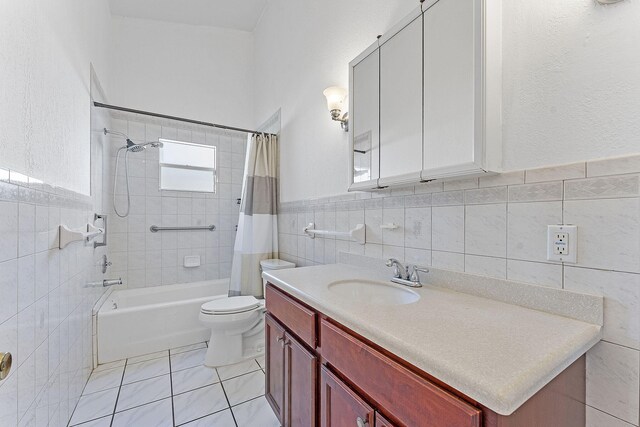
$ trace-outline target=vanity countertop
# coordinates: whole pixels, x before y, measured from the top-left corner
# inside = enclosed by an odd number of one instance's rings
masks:
[[[389,282],[389,273],[385,277],[377,270],[343,264],[326,265],[266,272],[262,275],[272,284],[434,377],[501,415],[509,415],[599,341],[601,337],[601,325],[497,300],[461,292],[445,287],[426,285],[421,288],[409,288],[421,296],[418,301],[406,305],[368,304],[353,298],[346,298],[329,290],[328,284],[342,280],[351,279]],[[593,297],[580,299],[581,295],[575,293],[578,312],[590,303],[601,306],[603,300]],[[551,293],[545,296],[553,306],[558,299],[571,306],[571,292],[566,300],[556,294]],[[530,291],[538,289],[544,294],[546,288],[523,285]]]

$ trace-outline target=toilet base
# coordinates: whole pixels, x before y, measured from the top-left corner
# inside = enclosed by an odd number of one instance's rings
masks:
[[[208,348],[204,362],[205,366],[213,368],[237,363],[264,355],[264,320],[258,325],[251,330],[243,334],[229,334],[225,332],[213,331],[210,338]]]

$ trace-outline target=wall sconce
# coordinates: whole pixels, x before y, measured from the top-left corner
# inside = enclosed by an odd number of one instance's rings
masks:
[[[335,86],[331,86],[324,90],[323,93],[327,100],[327,104],[332,120],[340,122],[342,129],[346,132],[348,132],[348,112],[342,113],[343,109],[343,104],[347,94],[347,90],[343,88]]]

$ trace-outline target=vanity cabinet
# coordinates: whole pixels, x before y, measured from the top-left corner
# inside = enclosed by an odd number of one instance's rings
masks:
[[[381,415],[378,413],[376,413],[375,424],[376,427],[396,427],[395,425],[386,419]]]
[[[285,383],[285,365],[284,346],[281,345],[285,332],[283,327],[270,316],[267,315],[265,321],[265,362],[267,367],[265,379],[265,395],[280,422],[283,423],[284,417],[284,413],[285,391],[284,387]]]
[[[585,427],[585,356],[580,358],[534,395],[511,415],[506,416],[498,414],[350,330],[341,324],[268,283],[266,290],[266,398],[284,427],[341,426],[371,427]]]
[[[321,394],[321,427],[332,427],[355,426],[359,427],[370,426],[374,426],[375,414],[374,409],[355,393],[350,387],[329,371],[326,366],[322,366],[320,386]]]
[[[392,28],[364,52],[350,63],[350,115],[352,122],[350,137],[350,190],[364,190],[411,184],[426,181],[482,175],[489,172],[499,172],[502,164],[501,84],[501,2],[497,0],[425,0],[421,6]],[[363,175],[362,170],[377,172]],[[367,157],[369,146],[373,155]],[[378,69],[373,68],[377,59]],[[362,125],[365,116],[367,126]]]
[[[289,334],[285,334],[285,405],[285,411],[284,426],[305,426],[314,427],[316,423],[317,400],[316,393],[308,391],[315,389],[317,382],[318,359],[315,354],[305,348],[296,338]]]
[[[320,325],[320,334],[322,338],[322,356],[326,363],[349,379],[350,383],[359,390],[363,390],[391,417],[408,426],[417,426],[423,424],[438,426],[479,427],[481,423],[481,411],[431,382],[415,374],[398,363],[329,321],[322,318]]]
[[[317,382],[317,374],[318,358],[292,335],[286,332],[284,328],[271,316],[267,314],[265,325],[266,355],[265,359],[267,368],[266,372],[265,395],[282,426],[307,426],[312,427],[316,425],[317,400],[315,389]]]

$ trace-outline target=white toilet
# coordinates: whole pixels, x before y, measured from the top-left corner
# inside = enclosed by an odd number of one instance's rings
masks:
[[[199,315],[200,321],[212,331],[208,349],[205,360],[205,366],[216,367],[237,363],[247,359],[254,358],[264,354],[264,300],[249,296],[237,296],[220,298],[203,304]],[[260,262],[261,271],[276,270],[294,268],[296,264],[278,259],[268,259]],[[263,279],[263,289],[266,283]]]

